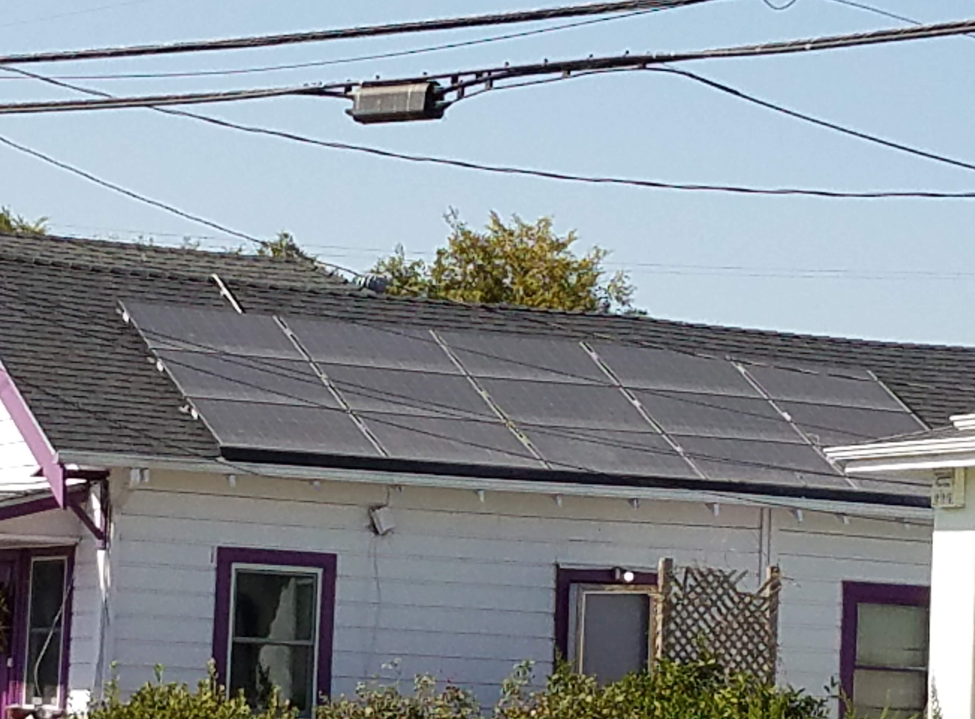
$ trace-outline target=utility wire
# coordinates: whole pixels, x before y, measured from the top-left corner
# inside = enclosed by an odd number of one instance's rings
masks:
[[[307,32],[151,45],[7,55],[0,57],[1,64],[18,64],[119,58],[125,57],[150,56],[267,47],[371,37],[376,37],[526,23],[588,16],[630,12],[638,10],[674,8],[698,4],[712,0],[624,0],[620,1],[556,7],[534,10],[366,26]]]
[[[83,74],[59,75],[51,78],[62,80],[103,80],[162,79],[242,75],[341,65],[368,61],[390,59],[445,51],[540,35],[626,19],[645,15],[658,9],[636,11],[616,16],[602,17],[525,31],[405,50],[353,56],[329,60],[250,67],[224,70],[208,70],[173,72]],[[0,80],[12,80],[20,78],[4,77]]]
[[[317,96],[330,95],[338,97],[346,97],[343,93],[333,92],[314,86],[302,86],[218,92],[156,95],[152,96],[107,98],[98,100],[54,101],[0,104],[0,114],[28,114],[69,112],[76,111],[164,107],[176,105],[184,106],[188,105],[224,103],[289,96]],[[13,68],[0,68],[9,70]]]

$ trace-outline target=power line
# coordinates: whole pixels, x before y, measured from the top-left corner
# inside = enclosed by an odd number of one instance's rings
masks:
[[[153,108],[177,105],[214,104],[289,96],[320,96],[331,95],[344,98],[343,93],[334,93],[316,86],[303,86],[218,92],[156,95],[152,96],[107,98],[96,100],[54,101],[0,104],[0,114],[29,114],[118,109]],[[0,68],[7,70],[12,68]]]
[[[390,59],[432,53],[447,50],[457,49],[540,35],[631,18],[648,14],[659,9],[650,9],[631,12],[616,16],[603,17],[514,33],[493,36],[466,41],[455,42],[405,50],[361,55],[329,60],[260,66],[225,70],[208,70],[173,72],[139,73],[118,73],[63,75],[51,77],[60,80],[98,80],[102,81],[142,79],[165,79],[197,77],[242,75],[341,65],[367,61]],[[0,80],[13,80],[22,78],[5,77]]]
[[[40,22],[45,22],[62,18],[94,13],[112,9],[137,5],[145,4],[154,0],[128,0],[128,1],[78,10],[22,20],[0,24],[0,28],[5,28]]]
[[[530,11],[523,11],[335,29],[307,32],[138,46],[98,48],[94,49],[7,55],[0,57],[1,64],[17,64],[104,59],[257,48],[339,40],[430,32],[545,21],[567,18],[630,12],[638,10],[672,8],[688,6],[712,0],[625,0],[621,1],[556,7]]]

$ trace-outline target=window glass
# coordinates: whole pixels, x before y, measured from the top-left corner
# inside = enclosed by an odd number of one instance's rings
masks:
[[[317,609],[319,602],[319,575],[311,573],[288,572],[234,568],[233,621],[229,668],[229,687],[232,692],[241,691],[255,708],[265,706],[274,687],[280,688],[281,698],[288,701],[303,714],[307,714],[315,704],[315,658],[317,654]]]
[[[602,684],[619,680],[629,673],[646,669],[650,656],[650,635],[652,619],[652,606],[651,587],[632,586],[625,589],[594,585],[573,585],[570,598],[575,608],[570,625],[569,652],[579,670],[594,677]]]
[[[858,607],[857,640],[857,664],[876,667],[905,668],[924,668],[927,658],[928,610],[924,607],[860,603]]]
[[[58,703],[62,657],[62,632],[66,595],[66,560],[62,558],[35,560],[31,567],[27,649],[25,673],[26,700],[50,704]]]
[[[921,672],[899,672],[868,670],[857,670],[854,675],[854,705],[858,716],[883,716],[887,719],[895,719],[914,716],[922,712],[926,704],[926,675]]]

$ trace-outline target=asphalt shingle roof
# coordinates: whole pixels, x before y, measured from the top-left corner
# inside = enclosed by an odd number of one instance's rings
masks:
[[[217,444],[204,427],[180,410],[184,400],[172,384],[148,359],[148,350],[138,334],[118,317],[118,301],[126,299],[227,309],[228,305],[209,276],[216,271],[247,312],[336,318],[368,323],[515,332],[622,341],[709,356],[722,355],[781,364],[867,368],[871,370],[929,426],[946,425],[950,415],[975,411],[975,348],[889,343],[710,326],[653,319],[476,306],[377,296],[354,288],[312,266],[284,263],[262,258],[84,240],[0,237],[0,356],[56,449],[178,456],[218,456]]]

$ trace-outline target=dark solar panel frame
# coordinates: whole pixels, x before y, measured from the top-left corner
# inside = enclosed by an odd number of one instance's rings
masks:
[[[518,424],[529,424],[560,427],[640,431],[653,431],[652,427],[616,386],[605,385],[565,384],[550,382],[533,382],[524,380],[480,378],[478,382],[504,414]]]
[[[844,376],[839,376],[825,367],[820,370],[791,370],[774,367],[748,366],[745,370],[773,400],[792,401],[855,408],[863,408],[907,412],[901,403],[878,381],[865,371],[858,377],[851,368],[844,370]]]
[[[694,479],[698,477],[692,466],[659,434],[652,432],[630,432],[588,429],[580,430],[522,425],[520,429],[543,458],[550,463],[554,470],[598,472],[608,474],[626,474],[643,476]]]
[[[167,350],[157,350],[157,355],[181,392],[189,398],[219,399],[289,405],[339,407],[339,404],[330,390],[306,361]]]
[[[805,440],[771,403],[763,398],[720,395],[707,395],[679,392],[632,390],[633,395],[638,399],[647,413],[666,434],[763,440],[804,444]]]
[[[192,404],[222,447],[228,447],[272,451],[372,457],[381,456],[349,414],[339,409],[206,399],[191,399]]]
[[[481,378],[518,379],[542,382],[556,382],[564,384],[585,383],[606,383],[608,378],[598,365],[577,341],[559,338],[540,338],[493,332],[474,333],[437,331],[437,333],[470,375]]]
[[[760,393],[730,361],[718,358],[714,359],[697,357],[677,352],[599,342],[592,344],[593,350],[625,387],[635,389],[646,389],[697,393],[707,395],[725,395],[747,397],[762,397]]]
[[[459,370],[429,331],[414,328],[366,326],[361,324],[331,320],[314,320],[305,318],[287,317],[284,320],[313,361],[326,363],[378,368],[423,371],[445,374],[461,374]]]
[[[463,464],[492,465],[541,469],[544,465],[527,449],[503,423],[473,420],[448,419],[436,417],[370,412],[359,412],[358,415],[391,457],[415,461],[454,462]]]
[[[384,412],[408,415],[472,418],[501,421],[467,378],[461,375],[437,374],[406,370],[394,370],[371,367],[359,367],[319,363],[338,392],[353,411]]]
[[[228,310],[212,310],[186,306],[123,302],[123,309],[129,316],[150,348],[154,350],[176,350],[204,352],[221,352],[242,356],[300,360],[304,358],[272,316],[239,314]]]

